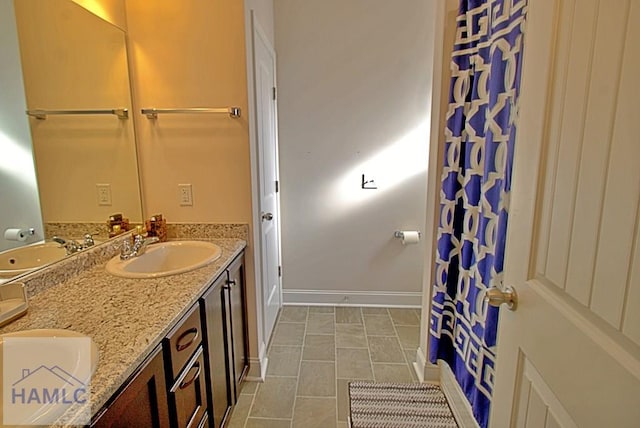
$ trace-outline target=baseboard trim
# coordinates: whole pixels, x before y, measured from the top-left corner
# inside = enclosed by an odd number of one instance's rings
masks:
[[[460,428],[480,428],[474,416],[470,405],[464,393],[456,380],[454,375],[449,365],[442,360],[438,360],[438,365],[440,369],[440,382],[441,388],[449,403],[455,418]]]
[[[261,358],[250,358],[249,361],[250,365],[249,370],[246,377],[246,380],[254,382],[263,382],[265,381],[268,363],[268,358],[266,355],[262,355]]]
[[[318,306],[322,305],[341,306],[370,306],[393,307],[404,307],[421,308],[422,292],[353,291],[337,290],[313,290],[285,289],[283,292],[283,303],[286,305],[305,305]]]
[[[416,351],[416,360],[417,361],[413,362],[413,367],[420,382],[427,383],[434,383],[438,384],[440,381],[440,368],[436,365],[431,364],[427,359],[424,353],[420,347]]]

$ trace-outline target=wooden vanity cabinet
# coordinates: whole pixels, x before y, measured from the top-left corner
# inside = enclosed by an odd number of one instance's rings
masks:
[[[248,345],[244,258],[242,252],[209,287],[199,300],[175,326],[126,384],[107,405],[106,409],[93,420],[92,427],[206,428],[211,427],[219,428],[224,425],[240,393],[241,384],[248,370]]]
[[[165,378],[163,355],[159,346],[143,364],[141,369],[115,398],[106,410],[92,423],[92,427],[105,428],[128,428],[137,426],[155,428],[169,428],[169,411]]]
[[[227,270],[229,288],[227,289],[229,304],[229,315],[231,335],[231,348],[232,354],[229,356],[234,365],[234,380],[233,385],[234,391],[233,395],[235,403],[239,397],[241,390],[241,384],[245,377],[249,369],[248,348],[248,331],[247,318],[245,277],[244,266],[244,256],[242,254],[232,262]]]
[[[202,317],[204,321],[207,352],[206,364],[210,381],[209,386],[210,408],[212,412],[213,427],[218,428],[226,424],[230,411],[236,402],[240,391],[240,385],[248,370],[248,354],[246,312],[246,297],[244,277],[244,259],[242,254],[232,262],[224,275],[218,278],[200,300]]]
[[[199,308],[196,303],[163,341],[163,346],[169,405],[171,421],[171,426],[179,428],[197,427],[207,413],[208,400],[207,395],[203,347],[201,346],[202,338],[202,325]]]

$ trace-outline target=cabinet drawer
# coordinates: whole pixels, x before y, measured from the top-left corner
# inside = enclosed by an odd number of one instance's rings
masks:
[[[202,339],[200,313],[196,304],[191,310],[172,332],[170,332],[165,340],[166,343],[165,354],[167,358],[167,365],[170,369],[169,377],[170,381],[174,380],[182,370],[187,362],[201,343]]]
[[[199,347],[195,354],[178,378],[172,387],[169,392],[175,427],[184,428],[190,427],[195,428],[200,426],[206,413],[207,405],[204,358],[202,347]]]

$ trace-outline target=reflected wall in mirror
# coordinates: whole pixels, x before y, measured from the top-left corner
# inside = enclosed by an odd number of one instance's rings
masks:
[[[43,231],[36,177],[33,161],[31,139],[27,120],[24,112],[26,107],[14,10],[12,0],[0,0],[0,50],[2,57],[0,64],[0,122],[0,251],[24,245],[23,242],[4,240],[4,230],[11,228],[27,229],[34,228],[36,233],[30,238],[29,243],[43,238]]]
[[[28,110],[97,110],[128,109],[129,117],[124,119],[112,114],[80,115],[76,114],[48,115],[45,120],[29,116],[43,220],[45,224],[58,223],[105,223],[109,215],[120,211],[133,222],[141,222],[142,214],[135,141],[125,35],[121,29],[102,19],[70,0],[20,0],[14,1],[27,106]]]

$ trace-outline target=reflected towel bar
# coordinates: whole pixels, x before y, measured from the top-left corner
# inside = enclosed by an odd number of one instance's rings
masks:
[[[145,108],[141,109],[141,113],[146,115],[148,119],[157,119],[158,114],[163,114],[167,113],[172,114],[180,114],[203,113],[225,113],[229,114],[231,118],[239,118],[241,115],[241,109],[238,107],[225,107],[223,108],[193,108],[171,109],[167,109]]]
[[[103,115],[107,114],[111,115],[115,115],[120,119],[128,119],[128,109],[124,108],[118,108],[116,109],[85,110],[45,110],[41,109],[27,110],[26,114],[41,120],[45,120],[48,115]]]

